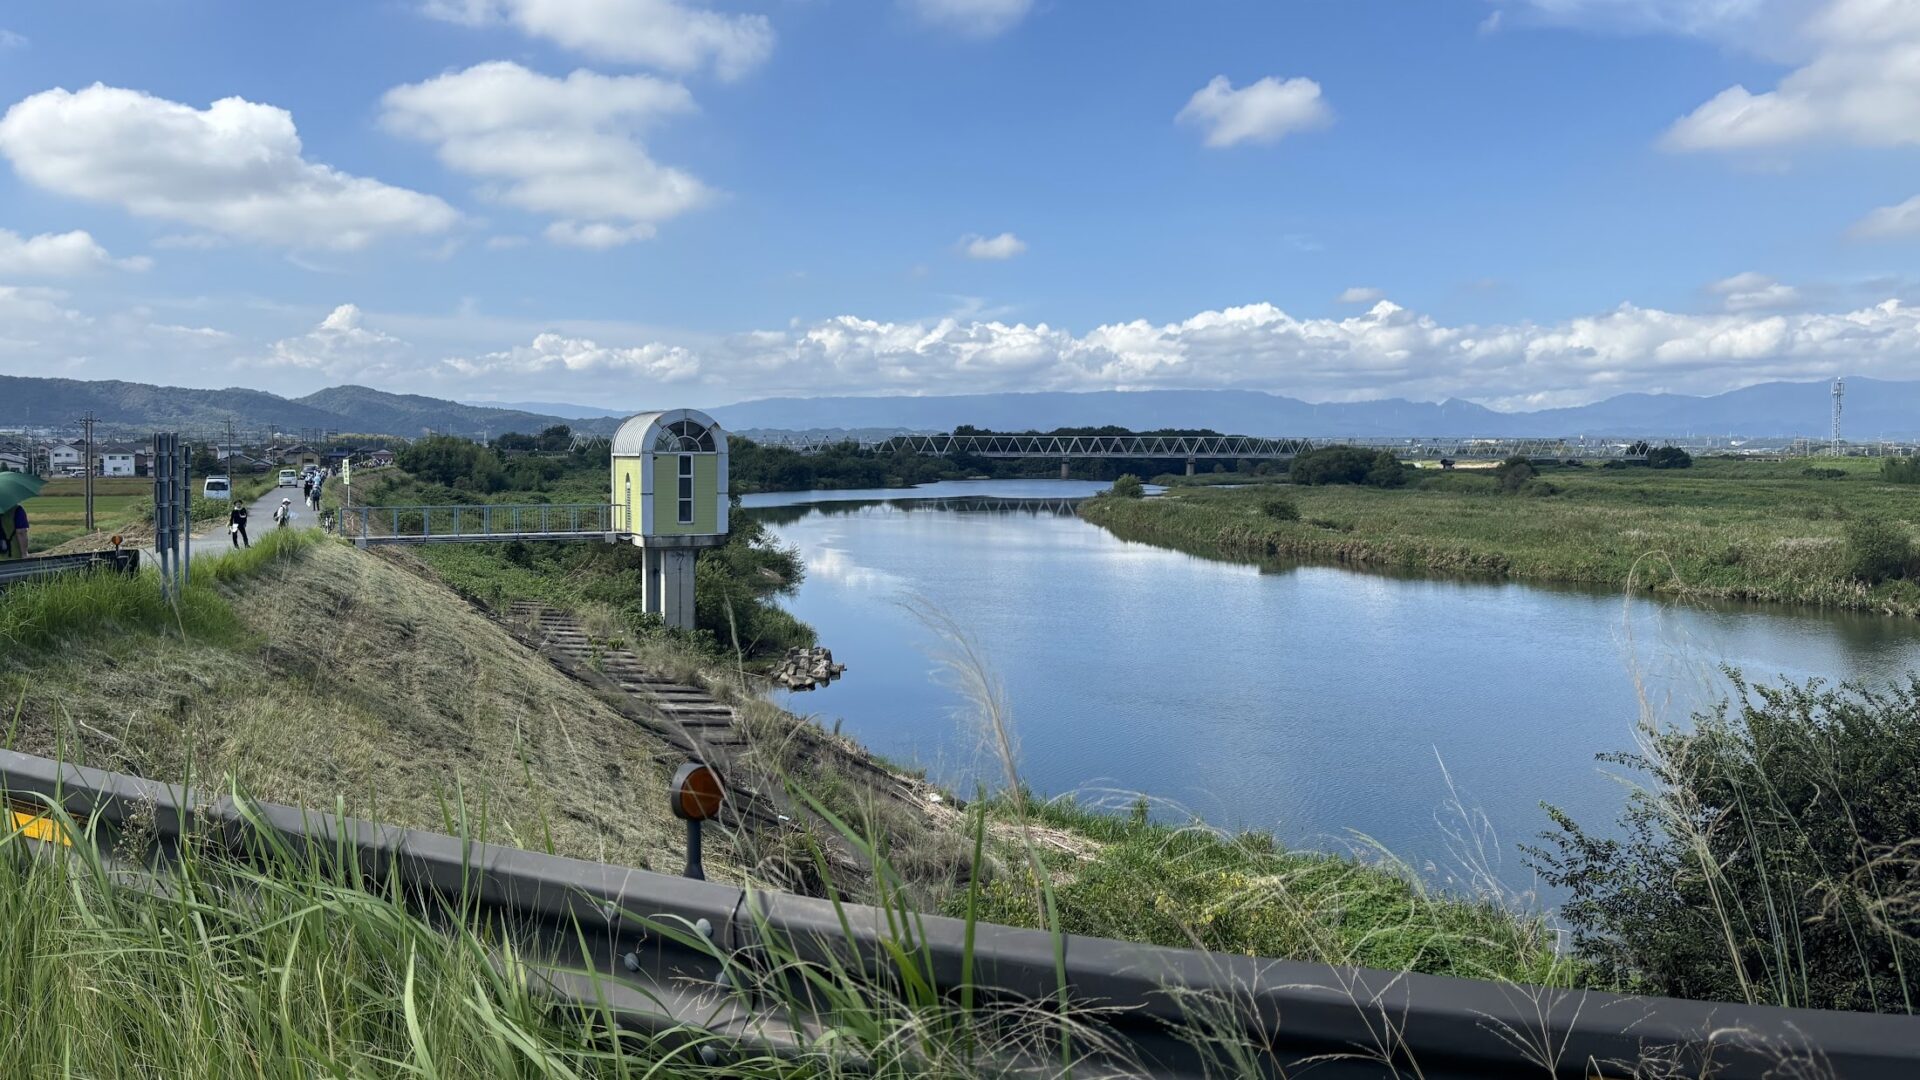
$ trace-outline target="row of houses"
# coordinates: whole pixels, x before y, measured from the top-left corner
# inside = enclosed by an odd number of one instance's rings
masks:
[[[264,472],[281,467],[321,466],[336,469],[348,458],[359,464],[382,468],[393,463],[394,453],[383,448],[331,449],[298,446],[239,449],[220,448],[214,455],[228,473]],[[52,476],[81,475],[87,472],[85,444],[78,441],[57,441],[37,444],[17,443],[0,444],[0,471],[34,472]],[[150,452],[142,445],[105,442],[94,447],[91,472],[103,477],[142,477],[150,474]]]

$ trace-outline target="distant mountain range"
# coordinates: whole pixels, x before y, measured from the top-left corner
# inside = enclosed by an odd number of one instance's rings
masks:
[[[840,397],[764,399],[708,409],[724,426],[736,431],[943,431],[964,424],[1006,431],[1111,424],[1136,429],[1203,427],[1236,434],[1309,436],[1674,436],[1823,437],[1831,424],[1830,383],[1765,383],[1713,396],[1625,394],[1586,406],[1504,414],[1463,400],[1426,404],[1399,399],[1319,404],[1262,392],[1237,390],[987,394],[932,397]],[[343,385],[292,399],[252,389],[203,390],[132,383],[0,376],[0,427],[70,428],[75,418],[90,410],[109,426],[213,432],[230,421],[247,432],[269,429],[295,434],[318,430],[417,437],[431,430],[474,436],[536,431],[558,423],[589,433],[611,433],[621,420],[587,406],[537,402],[478,405]],[[1843,432],[1855,440],[1920,437],[1920,381],[1893,381],[1849,378]]]

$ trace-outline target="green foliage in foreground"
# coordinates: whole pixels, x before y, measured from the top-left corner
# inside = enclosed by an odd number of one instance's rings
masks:
[[[1200,825],[1174,826],[1148,821],[1143,803],[1131,817],[1099,812],[1063,799],[1031,803],[1037,822],[1090,839],[1097,847],[1090,861],[1054,855],[1055,896],[1062,928],[1068,932],[1175,947],[1387,969],[1564,986],[1576,978],[1576,968],[1555,955],[1554,936],[1544,921],[1488,903],[1429,892],[1404,868],[1371,865],[1352,858],[1284,850],[1267,834],[1228,835]],[[990,922],[1043,926],[1031,876],[1016,873],[996,878],[984,889],[979,916]]]
[[[1551,811],[1559,829],[1529,856],[1548,882],[1572,893],[1562,912],[1575,930],[1574,944],[1603,984],[1662,995],[1848,1010],[1912,1013],[1920,1006],[1920,784],[1920,675],[1885,691],[1818,684],[1749,688],[1735,677],[1739,698],[1681,727],[1647,729],[1642,752],[1604,757],[1645,774],[1651,783],[1630,795],[1618,840],[1595,837],[1558,810]]]

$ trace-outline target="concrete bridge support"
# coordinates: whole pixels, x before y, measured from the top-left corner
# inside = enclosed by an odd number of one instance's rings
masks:
[[[1066,480],[1070,479],[1069,470],[1069,461],[1063,458],[1060,464],[1060,480]]]
[[[1196,473],[1196,458],[1190,454],[1186,460],[1185,475],[1192,478]]]
[[[642,611],[660,615],[667,626],[682,629],[693,629],[695,621],[695,578],[696,550],[689,548],[669,548],[649,547],[643,549]]]

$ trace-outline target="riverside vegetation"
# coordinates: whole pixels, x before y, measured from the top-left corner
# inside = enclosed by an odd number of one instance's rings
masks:
[[[1480,575],[1646,591],[1679,598],[1774,601],[1920,617],[1920,563],[1912,542],[1920,511],[1914,488],[1891,478],[1878,461],[1864,459],[1764,462],[1703,458],[1684,468],[1609,468],[1515,461],[1494,469],[1444,471],[1397,466],[1400,482],[1311,483],[1236,489],[1179,487],[1155,499],[1098,499],[1083,507],[1082,516],[1122,537],[1223,559],[1326,561],[1410,573]]]

